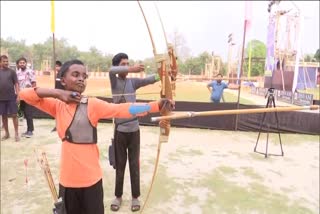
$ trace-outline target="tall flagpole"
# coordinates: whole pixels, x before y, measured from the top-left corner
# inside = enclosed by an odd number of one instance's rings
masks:
[[[55,63],[56,61],[55,46],[55,15],[54,0],[51,0],[51,28],[53,43],[53,62],[52,64],[54,76],[54,83],[56,79]]]
[[[252,24],[251,23],[251,3],[253,2],[249,1],[246,1],[245,4],[245,13],[244,28],[243,37],[242,50],[240,66],[240,73],[238,78],[240,79],[238,81],[239,85],[237,103],[237,109],[239,109],[240,100],[241,86],[241,79],[243,72],[243,65],[244,53],[246,37],[246,33],[248,25]],[[238,128],[238,122],[239,118],[237,114],[236,116],[235,125],[235,130],[239,129]]]
[[[243,72],[243,64],[244,52],[246,36],[247,20],[245,20],[244,23],[244,28],[243,39],[242,50],[240,66],[240,73],[238,82],[239,84],[238,94],[237,103],[237,109],[239,109],[240,100],[241,84],[241,79]],[[235,128],[236,131],[238,128],[238,115],[236,115]]]

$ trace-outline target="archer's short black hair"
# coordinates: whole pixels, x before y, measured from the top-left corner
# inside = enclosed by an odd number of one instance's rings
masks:
[[[59,78],[63,77],[70,67],[71,66],[75,64],[81,65],[85,65],[84,64],[82,61],[75,59],[73,60],[67,61],[62,65],[58,74],[58,77],[61,77]]]
[[[112,59],[112,65],[114,66],[118,66],[120,63],[122,59],[129,59],[127,54],[123,53],[119,53],[115,55]]]
[[[57,65],[61,67],[62,66],[62,62],[58,60],[55,62],[55,65]]]

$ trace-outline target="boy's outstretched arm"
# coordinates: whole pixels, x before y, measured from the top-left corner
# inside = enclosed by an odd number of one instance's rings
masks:
[[[132,80],[133,86],[135,89],[136,90],[147,85],[153,84],[158,81],[160,80],[160,78],[159,74],[155,73],[157,74],[154,74],[144,78],[131,78]]]
[[[152,109],[152,106],[153,102],[151,102],[146,105],[142,103],[134,103],[129,107],[129,111],[131,114],[139,116],[139,114],[150,113],[148,112],[152,113],[162,111],[164,110],[171,111],[174,109],[174,101],[170,100],[166,98],[163,98],[158,101],[156,101],[158,105],[157,108]]]
[[[90,105],[89,114],[91,114],[92,118],[94,118],[92,122],[94,123],[100,119],[115,118],[131,118],[135,116],[143,116],[149,113],[155,113],[160,111],[163,107],[167,108],[171,108],[170,110],[174,108],[174,101],[173,101],[166,99],[161,99],[158,101],[154,101],[147,103],[123,103],[119,104],[109,103],[102,100],[97,99],[95,99],[88,102],[92,102]],[[170,105],[166,105],[169,101]],[[95,109],[90,109],[93,108]]]
[[[138,73],[144,71],[144,65],[140,64],[132,66],[111,66],[109,70],[110,75],[111,74],[126,73],[126,72],[131,73]]]
[[[144,71],[144,65],[136,65],[132,66],[111,66],[109,70],[109,78],[111,83],[111,87],[114,88],[116,87],[117,82],[116,77],[117,79],[116,74],[125,73],[137,73],[143,71]]]

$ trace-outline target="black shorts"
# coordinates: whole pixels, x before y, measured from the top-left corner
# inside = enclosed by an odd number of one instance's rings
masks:
[[[62,197],[64,200],[66,210],[67,214],[104,214],[103,194],[103,190],[102,179],[95,184],[89,187],[79,188],[75,188],[63,187],[60,183],[59,186],[59,197],[63,196]]]
[[[16,100],[7,100],[5,101],[0,101],[0,115],[13,115],[17,114],[18,110],[18,106],[17,105]]]

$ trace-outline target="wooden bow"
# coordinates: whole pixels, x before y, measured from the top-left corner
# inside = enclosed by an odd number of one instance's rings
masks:
[[[166,33],[159,10],[155,2],[154,4],[157,11],[158,17],[160,21],[162,28],[162,29],[164,36],[166,42],[169,59],[170,64],[169,75],[171,78],[171,89],[174,96],[176,96],[175,95],[176,84],[175,83],[178,72],[177,59],[174,48],[174,46],[168,42],[167,36]]]
[[[154,42],[149,25],[146,18],[143,10],[139,1],[140,0],[137,0],[139,6],[147,27],[151,41],[153,49],[153,53],[157,64],[158,72],[159,75],[161,80],[161,88],[160,97],[162,98],[173,99],[171,85],[171,81],[167,67],[168,63],[167,64],[166,56],[164,55],[157,54],[156,48]],[[156,174],[158,166],[161,148],[161,143],[165,143],[168,142],[169,135],[170,131],[170,120],[160,120],[159,124],[160,126],[160,133],[157,151],[157,155],[151,182],[145,201],[143,206],[141,210],[141,214],[142,213],[146,205],[150,195],[152,189]],[[161,110],[160,113],[162,116],[166,116],[170,114],[170,112]]]

